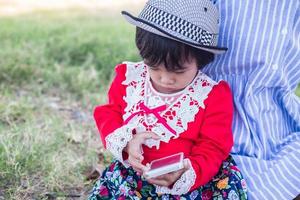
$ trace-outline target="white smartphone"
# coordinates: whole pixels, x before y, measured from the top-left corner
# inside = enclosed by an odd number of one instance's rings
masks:
[[[155,160],[154,160],[150,163],[150,167],[149,171],[145,172],[145,177],[148,178],[152,178],[165,174],[179,170],[183,168],[184,166],[184,155],[181,151],[180,153],[175,154],[165,157]]]

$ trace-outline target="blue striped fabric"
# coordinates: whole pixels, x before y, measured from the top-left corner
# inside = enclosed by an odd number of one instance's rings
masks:
[[[230,49],[223,55],[217,56],[214,62],[203,70],[207,74],[217,81],[221,79],[226,80],[231,86],[234,97],[236,111],[234,117],[233,127],[235,142],[232,152],[237,163],[246,178],[249,189],[249,198],[257,200],[283,200],[295,198],[300,192],[300,100],[295,94],[295,90],[300,81],[300,23],[299,0],[218,0],[217,4],[220,10],[221,22],[219,42],[220,46],[226,46]]]

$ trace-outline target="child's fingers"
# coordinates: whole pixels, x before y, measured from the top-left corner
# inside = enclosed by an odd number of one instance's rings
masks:
[[[188,170],[190,166],[188,160],[186,160],[184,164],[185,165],[184,168],[180,169],[180,170],[159,176],[158,176],[154,178],[148,179],[147,180],[149,183],[158,185],[163,186],[169,186],[171,185],[179,179],[186,170]]]
[[[132,167],[137,168],[141,170],[146,166],[142,165],[142,161],[144,158],[140,153],[134,152],[130,154],[129,153],[128,161],[129,163]]]
[[[159,138],[161,137],[156,134],[152,132],[141,132],[140,134],[139,132],[139,137],[144,141],[147,139],[152,139],[157,140],[161,139]]]
[[[131,154],[130,155],[132,158],[141,162],[144,158],[141,153],[142,152],[137,151],[133,151],[129,153]]]
[[[160,176],[150,179],[147,180],[149,183],[167,187],[171,185],[175,182],[177,181],[180,176],[178,173],[171,173],[173,174],[169,173],[171,174],[167,174]]]
[[[134,170],[141,174],[143,174],[141,173],[145,170],[146,166],[145,166],[141,163],[135,160],[131,160],[130,166],[131,165],[132,166]]]
[[[162,179],[147,179],[147,181],[151,184],[160,185],[158,186],[163,186],[167,187],[171,185],[173,183],[168,182],[168,180]]]

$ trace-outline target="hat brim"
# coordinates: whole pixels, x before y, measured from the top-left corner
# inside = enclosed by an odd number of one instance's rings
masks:
[[[227,48],[225,47],[208,46],[204,45],[197,44],[189,41],[184,40],[173,35],[172,35],[158,27],[142,19],[135,17],[129,13],[125,11],[122,11],[121,13],[127,21],[131,24],[136,26],[153,33],[161,36],[165,37],[181,42],[198,49],[204,50],[210,52],[214,54],[221,54],[226,52]]]

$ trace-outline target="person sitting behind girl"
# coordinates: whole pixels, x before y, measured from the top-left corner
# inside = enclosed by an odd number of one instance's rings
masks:
[[[108,94],[108,103],[95,107],[94,116],[104,146],[117,158],[106,169],[94,187],[89,199],[137,199],[158,198],[177,199],[181,197],[188,199],[247,199],[245,181],[229,153],[233,145],[233,137],[231,128],[233,112],[233,106],[231,90],[225,81],[216,82],[200,71],[202,67],[213,61],[214,54],[226,52],[226,48],[217,46],[218,22],[218,11],[212,2],[208,0],[185,1],[179,0],[170,1],[162,0],[150,0],[137,18],[127,12],[123,11],[123,15],[128,21],[136,26],[136,44],[143,61],[135,63],[125,62],[116,66],[116,75],[111,84]],[[154,178],[148,178],[144,176],[148,169],[147,164],[156,159],[175,154],[183,151],[185,158],[185,167],[180,170]]]

